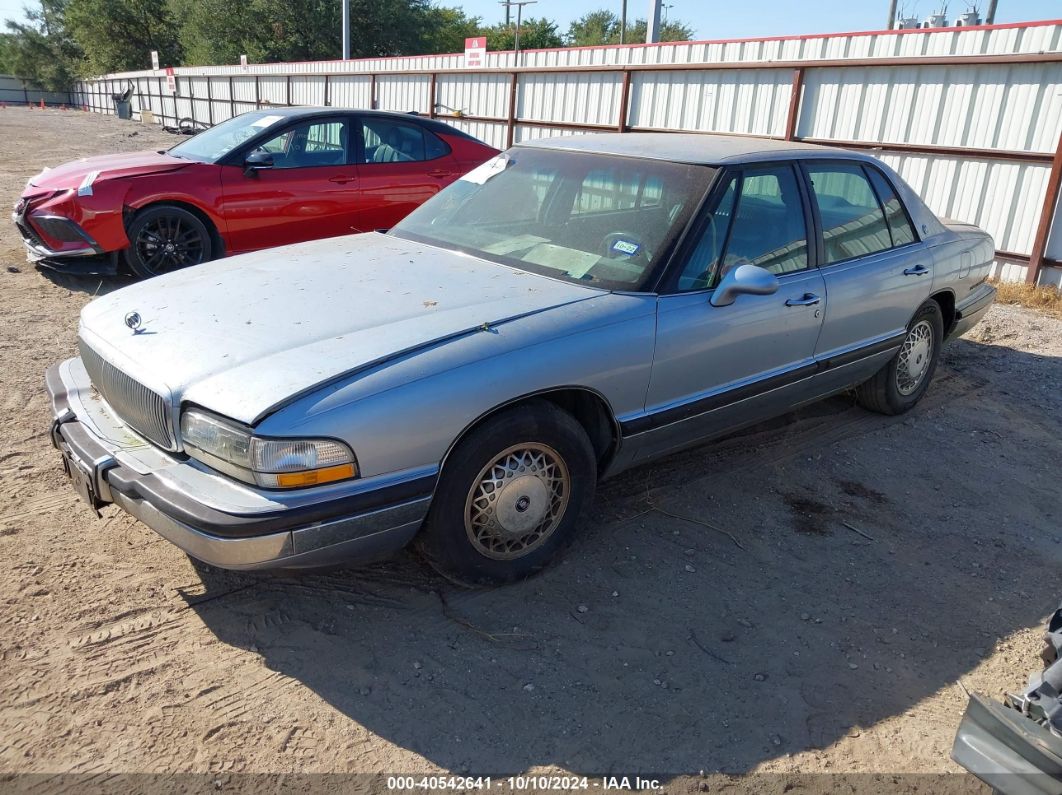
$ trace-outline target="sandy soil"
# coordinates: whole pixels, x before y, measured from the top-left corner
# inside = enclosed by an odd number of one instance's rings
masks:
[[[1022,685],[1037,656],[1043,619],[1057,604],[1062,548],[1058,474],[1062,453],[1062,322],[1016,307],[995,307],[984,324],[948,348],[936,381],[918,409],[899,419],[869,414],[842,397],[604,483],[580,538],[561,564],[530,582],[496,591],[468,592],[446,585],[410,555],[371,569],[286,578],[238,575],[196,567],[179,551],[114,507],[98,519],[74,498],[47,438],[49,411],[41,385],[44,366],[74,353],[77,312],[94,294],[115,288],[115,280],[57,278],[26,265],[14,227],[0,221],[0,685],[0,773],[213,772],[461,772],[499,776],[541,769],[615,775],[660,774],[678,791],[741,789],[742,781],[699,779],[699,772],[768,773],[755,787],[782,792],[806,773],[887,774],[865,778],[892,790],[942,791],[901,773],[958,773],[948,754],[968,689],[994,697]],[[0,194],[9,205],[39,168],[83,155],[167,145],[173,137],[126,122],[74,112],[0,109]],[[970,778],[947,779],[954,790],[982,789]]]

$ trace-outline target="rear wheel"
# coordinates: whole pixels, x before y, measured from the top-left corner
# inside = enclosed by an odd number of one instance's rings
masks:
[[[943,320],[939,305],[932,299],[922,305],[909,323],[907,333],[899,351],[876,375],[859,386],[856,391],[857,401],[867,409],[889,415],[901,414],[912,408],[925,393],[934,374],[943,338]]]
[[[193,212],[171,205],[158,205],[141,210],[134,218],[127,231],[130,245],[125,252],[125,261],[134,274],[143,278],[148,278],[201,263],[210,260],[213,254],[212,238],[206,225]]]
[[[573,537],[579,518],[592,501],[597,476],[594,452],[587,434],[574,417],[547,401],[537,400],[496,414],[474,429],[451,451],[418,543],[427,560],[446,577],[470,584],[504,583],[521,579],[540,571]]]

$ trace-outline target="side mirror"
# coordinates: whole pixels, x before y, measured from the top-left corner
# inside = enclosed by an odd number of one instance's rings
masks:
[[[710,305],[719,307],[733,304],[737,296],[742,294],[755,295],[769,295],[775,293],[779,287],[779,283],[775,275],[765,269],[746,262],[735,267],[727,272],[713,293],[710,299]]]
[[[266,151],[258,150],[250,153],[246,158],[244,164],[244,176],[255,177],[258,171],[272,169],[274,166],[274,154]]]

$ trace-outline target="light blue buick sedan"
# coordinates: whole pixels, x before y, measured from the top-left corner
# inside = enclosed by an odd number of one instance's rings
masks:
[[[198,266],[115,291],[83,309],[79,333],[80,355],[47,370],[55,420],[51,434],[76,489],[93,508],[114,502],[194,557],[227,569],[302,568],[374,560],[414,542],[445,575],[471,583],[509,582],[541,570],[573,538],[600,478],[847,389],[870,410],[896,415],[915,406],[930,384],[943,342],[975,325],[995,297],[986,280],[995,249],[989,236],[971,225],[939,220],[894,172],[871,155],[756,138],[703,135],[616,134],[550,139],[518,145],[463,177],[388,231],[317,241]]]

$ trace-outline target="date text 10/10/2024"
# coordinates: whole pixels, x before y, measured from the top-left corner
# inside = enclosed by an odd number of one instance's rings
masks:
[[[531,775],[502,778],[463,776],[388,776],[387,781],[388,790],[406,791],[419,790],[452,790],[457,791],[480,790],[508,790],[512,791],[539,790],[572,791],[579,790],[624,791],[648,791],[661,789],[661,782],[657,779],[622,776],[611,776],[596,778],[581,776],[537,776]]]

